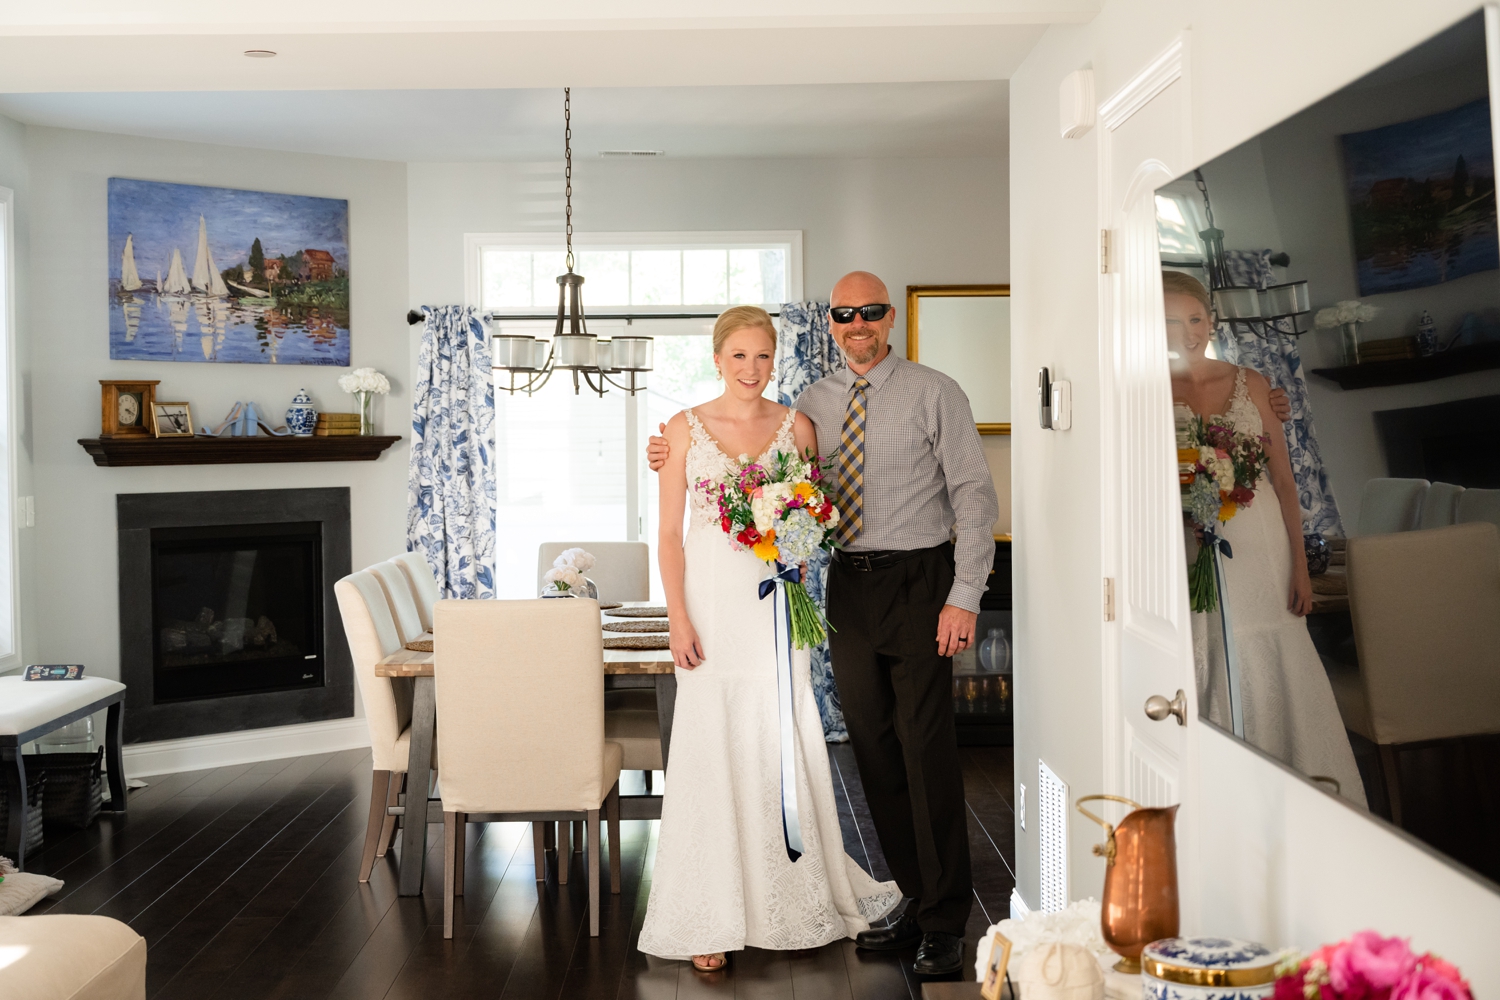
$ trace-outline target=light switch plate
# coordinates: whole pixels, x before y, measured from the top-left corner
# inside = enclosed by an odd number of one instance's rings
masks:
[[[1026,785],[1017,783],[1017,795],[1016,806],[1020,829],[1024,832],[1027,828],[1026,805]]]
[[[1051,425],[1053,430],[1064,431],[1069,430],[1071,426],[1071,382],[1066,380],[1058,380],[1051,383]]]

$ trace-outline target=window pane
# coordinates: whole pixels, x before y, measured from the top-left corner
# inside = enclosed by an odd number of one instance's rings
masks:
[[[533,296],[530,305],[555,311],[558,301],[558,288],[556,277],[566,272],[566,254],[561,251],[540,251],[532,254]]]
[[[683,252],[683,304],[703,305],[708,304],[717,305],[727,303],[726,250],[693,250]]]
[[[643,305],[682,305],[681,266],[682,252],[677,250],[663,251],[647,251],[637,250],[631,252],[632,284],[631,303]]]
[[[764,283],[762,278],[760,257],[761,250],[729,250],[730,302],[737,304],[761,304],[769,300],[764,296]]]
[[[629,305],[629,263],[630,253],[626,251],[595,251],[578,253],[576,268],[585,278],[582,295],[586,311],[601,306],[616,307]]]
[[[482,308],[526,307],[532,305],[531,272],[531,252],[488,249],[482,252],[481,260]]]
[[[779,249],[758,250],[762,284],[763,303],[778,304],[787,301],[786,262],[787,251]]]

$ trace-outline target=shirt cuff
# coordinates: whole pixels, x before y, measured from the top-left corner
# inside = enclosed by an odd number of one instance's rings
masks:
[[[980,603],[984,588],[975,587],[960,581],[955,581],[945,603],[977,614],[980,609]]]

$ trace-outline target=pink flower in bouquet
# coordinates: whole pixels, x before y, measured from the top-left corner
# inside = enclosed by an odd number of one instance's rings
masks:
[[[1363,1000],[1368,997],[1374,1000],[1386,1000],[1390,990],[1415,968],[1417,960],[1406,941],[1399,938],[1383,938],[1374,931],[1361,931],[1334,949],[1328,959],[1328,984],[1345,1000]]]
[[[1457,970],[1442,960],[1429,956],[1424,958],[1421,965],[1412,971],[1392,989],[1389,1000],[1471,1000],[1471,993],[1467,984],[1457,977]],[[1441,972],[1427,963],[1433,962],[1444,967]],[[1446,974],[1451,969],[1452,977]]]

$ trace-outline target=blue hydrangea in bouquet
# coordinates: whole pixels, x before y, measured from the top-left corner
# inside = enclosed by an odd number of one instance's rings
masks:
[[[1201,545],[1188,573],[1191,611],[1208,613],[1218,608],[1218,591],[1215,560],[1218,554],[1232,559],[1232,549],[1218,531],[1243,508],[1248,508],[1255,497],[1255,486],[1268,466],[1269,437],[1236,430],[1231,426],[1205,419],[1179,407],[1176,423],[1179,475],[1183,510],[1200,535]]]

